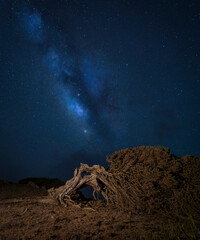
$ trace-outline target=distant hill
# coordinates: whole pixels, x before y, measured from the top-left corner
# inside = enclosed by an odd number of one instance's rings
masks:
[[[56,178],[26,178],[21,180],[20,179],[19,184],[30,184],[38,186],[39,188],[43,188],[42,187],[46,189],[52,188],[52,187],[56,188],[61,186],[65,184],[64,182]]]

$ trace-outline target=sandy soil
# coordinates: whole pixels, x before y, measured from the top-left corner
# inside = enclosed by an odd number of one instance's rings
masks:
[[[134,218],[130,213],[121,211],[118,209],[106,207],[103,202],[90,202],[91,207],[82,208],[74,206],[64,207],[58,204],[57,200],[49,199],[46,190],[37,188],[29,185],[11,184],[7,184],[0,187],[0,240],[31,239],[112,239],[137,239],[134,230],[137,223],[142,220],[137,217]]]

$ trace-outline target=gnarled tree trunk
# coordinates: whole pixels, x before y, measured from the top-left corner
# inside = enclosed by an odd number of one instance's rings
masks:
[[[81,164],[80,168],[74,170],[74,177],[68,181],[62,186],[56,189],[49,189],[49,193],[51,197],[58,200],[61,204],[66,205],[70,202],[72,201],[71,198],[79,189],[85,186],[91,186],[94,190],[93,195],[95,200],[96,198],[95,193],[100,194],[108,201],[109,199],[109,194],[110,192],[115,193],[117,193],[117,189],[115,189],[114,185],[113,187],[111,182],[112,174],[106,171],[105,168],[99,165],[94,165],[90,167],[86,164]]]

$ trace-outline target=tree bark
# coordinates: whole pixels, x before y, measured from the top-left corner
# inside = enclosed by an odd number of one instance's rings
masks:
[[[52,198],[57,199],[60,203],[64,205],[68,205],[68,202],[72,202],[72,201],[71,197],[76,194],[79,189],[85,186],[90,186],[94,189],[93,193],[94,199],[96,199],[95,192],[102,195],[105,199],[106,200],[108,200],[108,192],[112,191],[113,193],[117,190],[113,188],[111,183],[108,179],[113,175],[111,174],[105,170],[105,168],[99,165],[94,165],[90,167],[86,164],[81,164],[80,168],[75,169],[74,173],[74,177],[66,182],[65,185],[62,186],[56,189],[52,188],[53,189],[49,189],[49,193]]]

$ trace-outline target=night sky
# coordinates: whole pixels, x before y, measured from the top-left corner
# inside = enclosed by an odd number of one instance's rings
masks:
[[[123,148],[145,145],[166,146],[176,155],[181,156],[187,154],[200,156],[200,16],[200,2],[192,0],[83,0],[0,0],[0,141],[0,179],[6,179],[14,181],[27,177],[57,177],[63,180],[69,179],[73,174],[74,168],[79,166],[80,162],[87,163],[91,165],[96,164],[106,165],[105,156]]]

